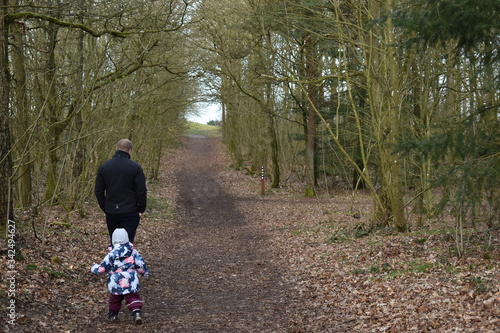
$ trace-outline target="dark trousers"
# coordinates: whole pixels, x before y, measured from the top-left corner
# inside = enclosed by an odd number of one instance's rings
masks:
[[[115,229],[119,228],[123,228],[127,231],[130,243],[133,243],[138,225],[139,225],[140,217],[138,212],[129,212],[131,213],[117,214],[112,214],[106,213],[106,221],[110,238],[110,240]],[[112,245],[112,239],[111,242]]]
[[[141,310],[143,304],[140,296],[138,292],[123,295],[119,295],[109,294],[109,310],[116,313],[121,309],[121,304],[124,299],[127,307],[130,311]]]

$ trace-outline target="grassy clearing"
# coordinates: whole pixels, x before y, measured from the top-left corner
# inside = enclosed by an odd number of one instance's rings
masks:
[[[201,124],[193,122],[188,122],[188,128],[186,132],[186,134],[195,135],[200,135],[208,137],[217,137],[221,135],[220,127],[216,126]]]

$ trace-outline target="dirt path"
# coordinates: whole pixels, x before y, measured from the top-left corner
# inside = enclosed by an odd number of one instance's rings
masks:
[[[152,261],[151,267],[165,279],[164,291],[157,283],[145,282],[143,290],[147,303],[148,328],[158,332],[284,332],[291,326],[289,312],[296,308],[296,301],[290,297],[291,292],[282,280],[283,268],[274,266],[271,258],[276,255],[267,243],[265,234],[257,233],[249,225],[248,218],[236,209],[235,198],[228,194],[215,177],[215,171],[213,142],[206,137],[189,137],[185,158],[175,174],[178,197],[178,217],[176,225],[163,241],[166,258]]]
[[[325,310],[322,302],[315,301],[316,293],[301,276],[303,269],[295,261],[303,259],[290,250],[288,221],[302,221],[300,217],[282,213],[289,211],[288,204],[309,206],[311,202],[300,202],[263,197],[256,193],[253,179],[228,168],[228,161],[218,139],[193,136],[186,138],[185,146],[165,158],[159,179],[149,184],[148,209],[137,231],[135,245],[150,267],[150,278],[141,278],[141,295],[145,303],[143,311],[145,322],[142,327],[135,327],[124,304],[117,323],[106,319],[108,305],[105,277],[92,275],[89,270],[93,263],[105,255],[108,237],[102,213],[93,205],[88,208],[87,216],[73,219],[71,227],[63,228],[50,223],[43,252],[39,247],[39,241],[30,231],[23,228],[22,251],[25,258],[16,265],[22,270],[16,277],[16,322],[8,325],[4,315],[0,323],[0,332],[4,327],[7,332],[162,332],[344,332],[348,330],[330,324],[336,320]],[[65,212],[58,210],[51,213],[56,222]],[[0,284],[0,294],[5,294],[5,284]],[[281,214],[280,218],[268,218],[269,214]]]
[[[145,302],[144,310],[145,324],[142,328],[134,327],[127,309],[120,314],[118,322],[107,322],[107,293],[104,276],[90,275],[91,264],[105,256],[108,237],[103,215],[91,202],[84,217],[72,217],[69,226],[64,210],[54,208],[36,227],[46,227],[44,247],[34,234],[30,217],[19,221],[19,243],[23,258],[16,262],[15,291],[15,325],[7,324],[6,297],[0,297],[3,315],[0,319],[0,332],[48,332],[220,332],[332,333],[341,332],[497,332],[500,319],[500,300],[498,254],[500,236],[497,230],[488,237],[492,252],[484,253],[484,240],[479,238],[471,246],[467,257],[458,258],[449,252],[455,245],[453,237],[438,231],[452,229],[453,221],[431,222],[429,228],[403,234],[384,229],[369,235],[357,235],[354,226],[366,223],[371,211],[371,201],[368,195],[337,192],[315,198],[306,198],[290,187],[260,195],[260,179],[230,169],[228,158],[218,140],[193,136],[187,138],[184,146],[165,158],[158,181],[150,182],[147,213],[138,229],[135,245],[149,264],[152,274],[150,278],[141,280],[141,293]],[[4,296],[9,285],[0,283],[0,295]],[[5,254],[0,259],[0,264],[7,262]]]

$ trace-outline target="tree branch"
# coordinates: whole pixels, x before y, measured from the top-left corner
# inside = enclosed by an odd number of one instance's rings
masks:
[[[32,18],[50,22],[60,26],[65,27],[79,29],[88,33],[94,37],[100,37],[107,34],[117,37],[124,38],[128,36],[128,33],[113,30],[109,30],[97,31],[83,24],[64,21],[58,19],[47,15],[30,12],[21,12],[17,13],[11,13],[6,16],[9,22],[19,19],[24,18]]]

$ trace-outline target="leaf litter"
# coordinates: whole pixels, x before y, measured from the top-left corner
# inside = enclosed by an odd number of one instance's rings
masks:
[[[278,189],[266,188],[266,195],[260,195],[260,177],[233,170],[223,147],[218,138],[186,137],[183,147],[169,152],[164,160],[160,178],[149,182],[148,209],[138,229],[135,244],[151,268],[152,276],[141,280],[141,295],[144,301],[144,329],[151,332],[495,332],[500,326],[499,249],[499,230],[471,233],[466,254],[460,258],[456,256],[452,220],[429,221],[422,227],[407,233],[397,233],[388,228],[369,233],[362,227],[368,224],[371,202],[366,194],[341,191],[319,194],[317,198],[302,198],[299,185]],[[108,238],[103,215],[93,201],[84,206],[85,215],[67,214],[59,206],[36,213],[29,211],[21,212],[16,223],[16,244],[19,250],[16,260],[15,291],[15,324],[8,323],[8,271],[3,269],[0,287],[3,313],[0,324],[8,332],[136,332],[129,314],[124,305],[117,323],[107,322],[107,294],[104,277],[90,275],[90,266],[105,255]],[[2,267],[6,267],[7,251],[2,250]]]

